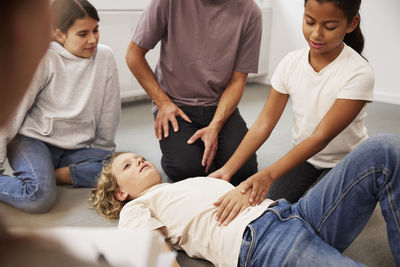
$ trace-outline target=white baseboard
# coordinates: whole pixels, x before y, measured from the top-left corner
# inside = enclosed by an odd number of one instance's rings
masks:
[[[395,104],[400,105],[400,94],[395,95],[386,93],[387,92],[379,91],[375,91],[374,94],[374,101],[378,102],[382,102],[391,104]]]

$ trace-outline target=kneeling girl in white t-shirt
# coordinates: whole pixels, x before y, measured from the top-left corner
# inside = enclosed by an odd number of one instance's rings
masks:
[[[262,111],[230,160],[220,169],[208,176],[228,180],[263,143],[268,139],[290,99],[294,115],[292,133],[293,149],[272,165],[250,177],[244,182],[247,186],[244,191],[251,187],[252,191],[249,202],[255,204],[260,203],[268,193],[268,197],[275,199],[284,198],[293,203],[299,199],[318,179],[324,175],[351,151],[368,137],[364,121],[366,116],[365,104],[373,100],[374,72],[370,65],[362,55],[364,40],[359,25],[360,20],[359,9],[361,1],[344,0],[334,1],[306,0],[303,22],[303,33],[309,47],[288,54],[279,64],[272,77],[270,94]],[[224,211],[221,207],[220,214]]]

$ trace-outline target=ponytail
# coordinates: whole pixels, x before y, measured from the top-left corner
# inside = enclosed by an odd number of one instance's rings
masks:
[[[359,24],[352,32],[345,35],[344,39],[344,43],[352,48],[361,55],[363,51],[365,41]]]

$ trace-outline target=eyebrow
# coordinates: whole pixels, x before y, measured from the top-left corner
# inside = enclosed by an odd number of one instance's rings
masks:
[[[328,23],[339,23],[339,21],[337,20],[330,20],[322,22],[325,24]],[[313,17],[307,14],[305,14],[305,16],[313,20],[315,20]]]
[[[82,33],[86,33],[92,30],[82,30],[77,32],[79,33],[77,34]],[[98,25],[94,28],[92,29],[95,30],[99,28],[99,25]]]

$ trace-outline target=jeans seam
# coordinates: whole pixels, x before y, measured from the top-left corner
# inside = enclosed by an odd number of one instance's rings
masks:
[[[255,244],[257,242],[256,238],[256,234],[254,233],[256,230],[252,225],[248,225],[248,227],[249,227],[252,240],[252,242],[250,242],[250,244],[246,257],[245,263],[245,267],[250,266],[251,266],[251,260]]]
[[[385,172],[385,168],[383,167],[379,167],[381,168],[373,168],[372,170],[368,170],[351,184],[347,187],[345,191],[341,194],[337,200],[328,212],[324,215],[322,220],[320,224],[316,227],[318,234],[320,234],[321,229],[330,216],[336,209],[343,199],[356,185],[357,184],[370,175],[376,173],[381,172],[385,175],[387,175]]]
[[[72,186],[75,187],[77,184],[77,177],[76,179],[74,168],[75,164],[71,164],[69,167],[70,171],[71,181]]]
[[[20,149],[20,153],[24,160],[27,164],[32,174],[32,177],[35,182],[34,192],[37,192],[38,190],[37,176],[35,172],[33,171],[33,167],[29,161],[28,162],[27,157],[24,151]],[[8,192],[2,192],[2,194],[7,195],[8,198],[15,200],[19,200],[30,199],[31,201],[31,197],[27,197],[27,196],[25,193],[23,197],[17,197],[17,196],[13,194],[9,194]],[[20,179],[18,178],[16,177],[16,179]],[[32,195],[34,195],[33,193]]]
[[[390,184],[389,182],[386,186],[386,189],[388,193],[388,198],[392,214],[393,214],[394,220],[398,231],[400,232],[400,223],[399,218],[400,217],[396,216],[396,211],[398,210],[395,204]]]

